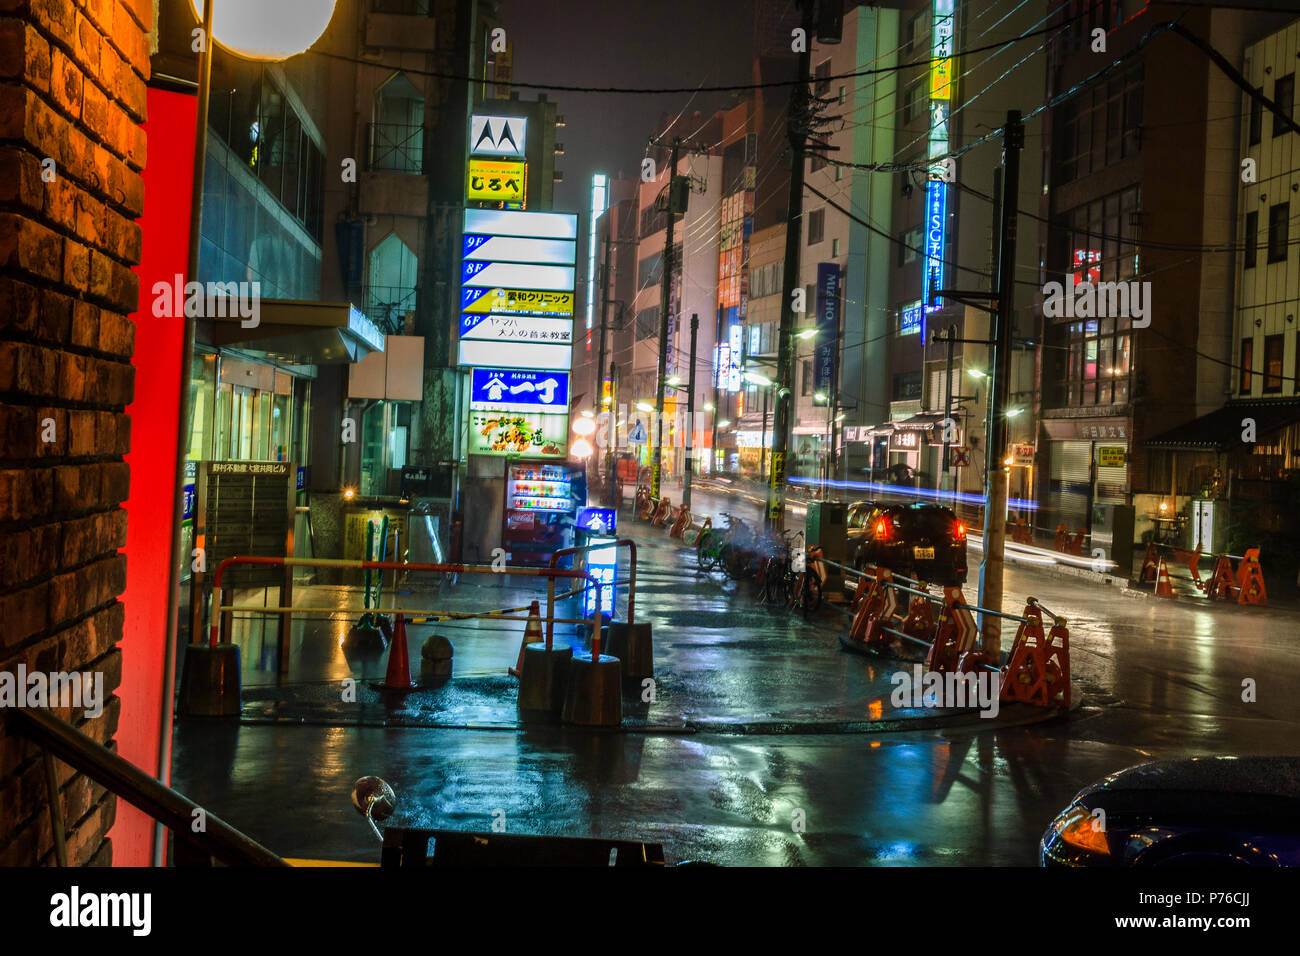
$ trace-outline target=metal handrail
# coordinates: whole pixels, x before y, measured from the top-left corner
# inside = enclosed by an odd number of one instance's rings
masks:
[[[634,614],[635,590],[637,561],[637,550],[635,542],[629,538],[620,538],[611,545],[616,548],[624,546],[628,547],[630,555],[630,566],[628,586],[628,625],[634,624]],[[548,567],[555,570],[560,558],[585,553],[590,551],[611,547],[610,542],[567,548],[558,550],[552,554]],[[609,614],[612,619],[616,612],[617,592],[615,591]],[[552,589],[555,581],[551,579],[550,585]]]
[[[290,866],[285,860],[171,788],[163,784],[120,756],[90,738],[45,708],[14,708],[9,717],[18,732],[169,829],[183,842],[230,866]],[[197,834],[192,831],[196,811],[201,811],[205,821],[205,829]],[[49,794],[53,814],[57,809],[57,791]]]

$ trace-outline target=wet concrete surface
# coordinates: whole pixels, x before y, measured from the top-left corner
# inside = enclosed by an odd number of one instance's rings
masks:
[[[838,649],[833,612],[808,625],[798,616],[759,607],[718,574],[700,575],[680,545],[640,523],[626,529],[644,543],[637,602],[655,626],[657,698],[623,734],[474,722],[481,712],[512,713],[494,698],[514,683],[502,673],[518,651],[520,622],[485,622],[482,627],[429,626],[411,638],[414,662],[424,635],[443,628],[456,644],[456,672],[466,698],[420,726],[386,727],[274,712],[282,694],[269,679],[247,690],[249,724],[225,727],[182,721],[176,731],[173,786],[285,856],[376,861],[377,841],[347,800],[352,781],[368,773],[384,776],[400,794],[396,824],[486,831],[502,816],[509,831],[662,841],[669,860],[706,859],[729,865],[1032,865],[1043,828],[1080,788],[1109,772],[1149,759],[1207,753],[1294,753],[1300,733],[1300,616],[1289,610],[1161,601],[1031,567],[1010,567],[1006,578],[1007,609],[1030,593],[1071,622],[1071,671],[1084,705],[1066,719],[1024,727],[986,728],[976,721],[941,730],[914,723],[908,732],[844,733],[879,694],[882,665]],[[298,686],[326,701],[342,677],[382,675],[383,658],[361,663],[318,641],[303,641],[294,652],[317,663],[292,671]],[[697,512],[738,511],[737,497],[696,493]],[[1243,702],[1243,681],[1254,681],[1257,702]],[[461,585],[456,600],[483,599]],[[371,700],[377,719],[388,716],[380,700]],[[838,724],[840,733],[806,733]]]

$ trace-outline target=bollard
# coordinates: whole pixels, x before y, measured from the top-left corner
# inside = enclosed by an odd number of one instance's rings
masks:
[[[225,717],[239,717],[241,710],[240,652],[238,646],[232,643],[220,643],[215,646],[203,644],[186,644],[182,667],[182,676],[178,704],[178,713],[184,716]]]
[[[520,675],[517,702],[517,709],[522,719],[544,719],[553,720],[560,716],[564,705],[573,655],[571,647],[556,648],[548,646],[545,641],[525,645]]]
[[[563,723],[583,726],[616,727],[621,726],[622,712],[621,681],[621,661],[610,655],[602,655],[599,633],[593,636],[591,653],[572,655],[561,717]]]
[[[421,681],[428,685],[443,683],[451,677],[454,652],[454,645],[447,637],[435,634],[430,636],[421,647]]]
[[[654,676],[654,666],[651,624],[647,622],[637,623],[614,621],[608,625],[608,652],[622,661],[622,676],[626,678],[645,678]]]

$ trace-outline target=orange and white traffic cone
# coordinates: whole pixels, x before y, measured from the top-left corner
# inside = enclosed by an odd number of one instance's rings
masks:
[[[1162,555],[1159,560],[1155,590],[1155,596],[1165,598],[1174,598],[1174,595],[1165,561]]]
[[[418,686],[412,681],[404,615],[398,613],[396,617],[393,636],[390,646],[386,675],[382,684],[378,685],[378,689],[386,691],[412,691]]]
[[[522,670],[525,648],[528,643],[543,642],[545,639],[541,623],[539,602],[535,599],[531,604],[525,630],[520,647],[516,665],[508,669],[508,673],[513,676],[519,677]]]

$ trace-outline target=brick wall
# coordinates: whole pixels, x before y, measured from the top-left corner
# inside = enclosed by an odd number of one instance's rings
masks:
[[[146,85],[152,0],[0,0],[0,670],[103,671],[106,695],[120,683],[123,608],[117,599],[124,587],[126,516],[120,506],[128,492],[129,421],[123,410],[132,398],[134,326],[127,316],[136,310],[141,234],[135,220],[142,211]],[[6,733],[0,720],[0,866],[52,862],[52,838],[42,766],[32,745]],[[108,864],[112,854],[107,835],[117,809],[111,794],[59,763],[70,864]],[[115,734],[120,702],[113,695],[99,718],[86,720],[80,708],[55,711],[96,740],[108,744]]]

